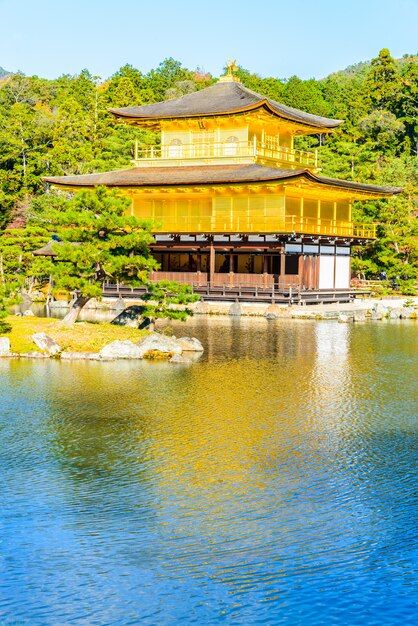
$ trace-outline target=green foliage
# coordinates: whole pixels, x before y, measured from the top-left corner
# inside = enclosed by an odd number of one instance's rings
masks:
[[[2,288],[0,286],[0,335],[5,334],[11,331],[11,325],[3,320],[9,315],[9,304],[7,300],[2,292]]]
[[[162,352],[158,350],[149,350],[148,352],[144,354],[143,358],[148,360],[152,360],[165,361],[169,360],[174,354],[173,352]]]
[[[14,294],[11,286],[2,281],[0,284],[0,335],[8,333],[11,331],[11,325],[4,319],[10,314],[10,310],[12,306],[18,303],[21,299]]]
[[[192,314],[191,310],[186,308],[178,309],[171,305],[186,305],[198,301],[200,296],[192,293],[192,287],[186,284],[181,284],[174,281],[163,280],[156,283],[149,283],[147,286],[148,292],[142,298],[149,303],[144,309],[144,317],[159,318],[165,318],[183,320],[187,319],[188,316]]]
[[[384,47],[380,52],[378,57],[373,59],[365,81],[365,89],[371,102],[373,108],[394,110],[398,99],[401,85],[399,78],[398,68],[388,49]]]
[[[134,217],[126,215],[129,199],[115,191],[101,187],[94,191],[84,191],[69,199],[62,195],[47,194],[33,202],[29,224],[41,225],[48,230],[50,235],[56,235],[61,241],[51,245],[56,258],[38,256],[32,267],[32,273],[51,276],[57,288],[77,292],[82,298],[101,297],[102,285],[105,280],[119,281],[136,288],[147,281],[149,271],[156,268],[156,263],[149,253],[149,245],[153,240],[150,230],[151,225],[143,222]]]
[[[401,294],[403,295],[410,296],[416,296],[418,291],[416,281],[412,280],[407,280],[405,281],[400,281],[399,289]],[[409,306],[405,304],[404,304],[404,306]]]

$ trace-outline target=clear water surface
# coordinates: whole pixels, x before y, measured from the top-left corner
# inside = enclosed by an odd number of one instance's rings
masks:
[[[198,624],[393,625],[418,623],[418,536],[416,347],[417,325],[412,321],[348,325],[326,322],[218,318],[207,320],[193,318],[176,333],[198,335],[207,350],[193,366],[138,362],[0,361],[0,625],[58,625]]]

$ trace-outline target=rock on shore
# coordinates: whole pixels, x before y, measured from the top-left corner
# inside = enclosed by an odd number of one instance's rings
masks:
[[[174,338],[165,336],[158,333],[153,333],[140,340],[137,344],[141,359],[147,352],[156,351],[164,353],[171,353],[181,355],[183,350],[179,343]]]
[[[44,332],[39,332],[41,333],[36,333],[32,335],[32,339],[35,344],[38,348],[44,352],[46,352],[51,356],[55,356],[62,352],[62,347]]]
[[[132,342],[128,340],[116,340],[108,344],[99,352],[101,358],[129,359],[133,359],[142,358],[141,352],[138,346]]]
[[[0,356],[6,356],[10,354],[10,342],[9,338],[5,337],[0,337]]]

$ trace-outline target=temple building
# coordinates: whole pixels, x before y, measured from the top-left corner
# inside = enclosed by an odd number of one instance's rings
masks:
[[[211,87],[177,98],[158,103],[109,110],[122,123],[159,132],[161,142],[154,146],[135,146],[133,167],[125,170],[86,175],[50,177],[44,179],[53,185],[73,191],[102,185],[119,189],[130,196],[132,215],[153,221],[155,238],[153,252],[160,265],[160,271],[152,273],[152,280],[168,279],[186,282],[200,288],[251,286],[278,292],[292,286],[303,290],[349,290],[351,248],[376,238],[376,225],[357,224],[352,221],[353,201],[383,198],[399,193],[402,189],[328,178],[319,174],[316,151],[303,151],[294,148],[294,137],[331,133],[343,120],[329,119],[288,107],[244,87],[233,73],[234,65],[229,65],[227,74]]]

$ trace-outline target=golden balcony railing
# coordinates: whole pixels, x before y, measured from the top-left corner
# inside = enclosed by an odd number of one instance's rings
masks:
[[[196,161],[233,162],[250,162],[257,159],[276,162],[282,165],[302,166],[316,169],[318,165],[317,151],[303,151],[278,145],[277,140],[271,140],[259,141],[255,138],[251,141],[199,143],[180,143],[164,145],[140,145],[136,141],[134,148],[134,161],[136,165],[179,165]]]
[[[349,222],[316,218],[290,216],[279,218],[274,216],[254,217],[231,215],[227,216],[222,215],[204,216],[200,215],[174,216],[161,217],[139,214],[137,218],[151,220],[155,226],[151,229],[156,233],[255,233],[259,234],[266,233],[283,233],[340,237],[367,239],[376,239],[376,224],[356,224]]]

